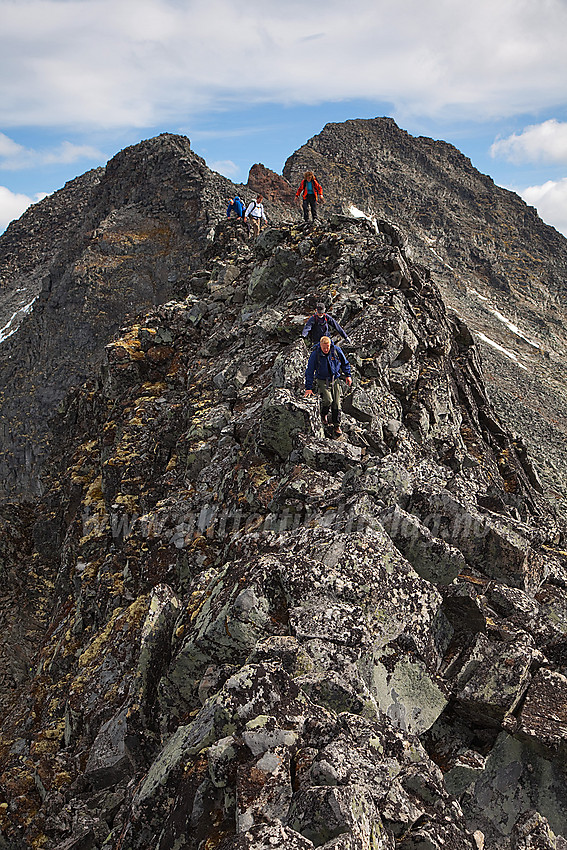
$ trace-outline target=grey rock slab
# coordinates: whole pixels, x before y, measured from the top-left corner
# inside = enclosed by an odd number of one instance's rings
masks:
[[[369,698],[367,690],[361,679],[359,689],[353,687],[340,673],[330,670],[323,672],[306,674],[296,677],[296,681],[312,701],[324,706],[329,710],[338,713],[346,711],[359,714],[363,711]]]
[[[343,473],[336,473],[331,477],[325,472],[312,469],[298,463],[285,479],[274,494],[274,503],[278,504],[283,499],[299,499],[306,502],[316,502],[323,501],[327,502],[335,495],[341,492]]]
[[[519,717],[520,731],[541,742],[544,746],[554,749],[560,747],[565,750],[567,743],[567,677],[551,670],[541,669],[533,679],[526,694]]]
[[[237,772],[236,783],[236,828],[239,833],[247,832],[256,824],[274,821],[284,822],[288,812],[292,798],[292,790],[290,770],[290,754],[288,748],[281,747],[267,750],[251,763],[240,766]]]
[[[519,817],[527,811],[534,810],[547,819],[551,828],[556,835],[565,835],[567,830],[567,783],[563,767],[559,764],[543,757],[538,747],[528,740],[519,740],[503,732],[498,737],[486,760],[486,767],[475,783],[462,797],[461,804],[468,824],[485,832],[487,847],[507,846],[513,829]]]
[[[371,836],[375,829],[382,831],[382,821],[373,801],[370,788],[354,785],[346,787],[336,786],[314,787],[299,791],[294,797],[288,816],[288,824],[312,841],[315,846],[319,846],[345,833],[349,833],[360,842],[360,846],[369,846]]]
[[[364,391],[361,387],[355,387],[352,391],[346,394],[342,402],[342,409],[349,415],[361,422],[370,423],[379,415],[379,411],[370,395]]]
[[[486,765],[486,758],[479,753],[473,750],[462,748],[458,753],[451,768],[444,775],[445,785],[449,793],[458,798],[479,778]]]
[[[303,458],[312,469],[324,469],[332,473],[346,471],[361,461],[362,455],[361,447],[331,439],[321,438],[317,439],[313,437],[299,440]]]
[[[219,845],[220,850],[274,850],[274,848],[285,848],[285,850],[312,850],[314,844],[304,836],[280,822],[259,824],[253,826],[245,832],[240,834],[234,838]]]
[[[295,390],[302,390],[304,387],[304,378],[307,361],[308,352],[302,340],[298,340],[276,355],[272,369],[272,382],[274,387]]]
[[[404,731],[419,735],[431,727],[447,706],[448,700],[436,677],[422,660],[408,657],[397,660],[389,659],[386,652],[374,664],[370,689],[381,711]]]
[[[400,554],[385,531],[379,525],[360,531],[329,535],[326,529],[314,528],[300,529],[289,537],[288,551],[278,556],[282,585],[291,607],[318,609],[319,602],[333,596],[341,614],[338,622],[350,619],[359,641],[362,628],[370,629],[373,647],[382,647],[407,629],[412,628],[416,640],[428,641],[429,629],[442,600],[440,594],[427,582],[420,578]],[[355,621],[354,610],[360,608],[365,612],[365,616]],[[320,612],[324,617],[324,608]]]
[[[124,709],[104,724],[101,728],[90,750],[85,770],[85,774],[92,786],[99,789],[114,786],[128,775],[132,767],[129,757],[126,740],[128,734],[127,721],[127,709]]]
[[[440,538],[434,536],[431,532],[418,518],[395,505],[380,514],[380,520],[399,550],[421,577],[436,584],[450,584],[466,567],[466,561],[461,551]]]
[[[435,522],[434,534],[460,550],[468,563],[492,578],[523,589],[536,588],[541,584],[546,575],[545,561],[541,554],[533,549],[523,527],[508,520],[485,515],[455,498],[448,490],[428,493],[426,499],[421,493],[419,498],[414,494],[409,510],[422,518],[427,515],[427,526]]]
[[[274,716],[260,714],[247,722],[242,735],[243,740],[253,755],[259,755],[275,748],[292,747],[298,742],[298,732],[292,729],[282,728]]]
[[[285,460],[297,444],[298,435],[304,433],[316,435],[321,433],[321,425],[317,410],[309,401],[296,399],[289,389],[274,389],[273,395],[265,401],[262,408],[260,432],[261,438],[266,447]]]
[[[481,635],[476,645],[478,662],[461,673],[456,697],[461,708],[478,722],[499,726],[506,714],[513,712],[527,689],[530,681],[530,671],[534,660],[533,647],[519,644],[499,644],[489,641],[483,641]]]
[[[344,603],[337,602],[330,598],[320,597],[311,599],[307,605],[291,608],[289,614],[292,633],[301,641],[317,638],[348,646],[358,646],[369,641],[369,633],[364,621],[362,608]]]

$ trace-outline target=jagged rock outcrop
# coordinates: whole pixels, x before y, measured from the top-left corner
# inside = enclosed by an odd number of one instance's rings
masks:
[[[353,206],[373,218],[390,220],[404,231],[412,256],[432,270],[446,304],[465,320],[481,347],[485,378],[491,397],[503,419],[521,435],[533,456],[548,496],[567,517],[564,483],[567,476],[566,369],[566,320],[567,240],[552,227],[547,226],[516,194],[501,188],[474,168],[469,159],[450,144],[423,137],[412,137],[388,117],[331,124],[288,158],[282,174],[295,186],[306,168],[314,169],[325,188],[326,209],[346,214]]]
[[[233,223],[219,224],[199,267],[185,273],[182,293],[129,324],[107,345],[101,371],[61,404],[42,497],[4,512],[2,612],[17,580],[21,604],[37,601],[36,654],[24,644],[21,668],[2,698],[0,838],[10,848],[132,848],[334,848],[509,850],[564,847],[567,825],[564,729],[549,719],[549,705],[564,705],[567,561],[553,511],[538,489],[525,447],[498,418],[486,394],[476,346],[465,323],[448,312],[427,267],[411,260],[398,227],[337,215],[312,227],[290,223],[268,229],[252,246]],[[302,396],[307,352],[299,338],[304,319],[322,298],[349,334],[354,386],[345,401],[344,439],[328,439],[315,401]]]
[[[286,179],[269,169],[261,164],[254,164],[250,170],[247,184],[253,192],[257,192],[262,194],[268,203],[273,204],[275,203],[293,205],[295,203],[295,189],[290,185]]]

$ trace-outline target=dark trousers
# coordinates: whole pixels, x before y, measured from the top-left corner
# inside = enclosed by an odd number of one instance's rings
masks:
[[[308,194],[303,200],[303,210],[304,220],[307,221],[309,220],[309,208],[311,208],[311,214],[314,221],[317,217],[316,202],[316,198],[315,194]]]

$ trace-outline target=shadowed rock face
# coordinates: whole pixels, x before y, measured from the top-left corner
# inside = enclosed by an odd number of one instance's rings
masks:
[[[0,835],[9,848],[125,848],[349,848],[560,849],[567,829],[563,710],[552,724],[548,707],[565,702],[566,568],[559,530],[519,438],[511,435],[486,396],[477,348],[464,321],[448,313],[429,269],[410,258],[400,229],[336,214],[315,226],[281,223],[250,244],[239,223],[221,222],[171,299],[123,326],[105,348],[101,368],[60,404],[41,497],[3,508],[0,547],[2,578],[2,706]],[[321,421],[318,403],[302,394],[308,352],[299,336],[305,320],[322,299],[353,340],[343,347],[353,367],[354,385],[344,399],[343,439],[331,440]]]
[[[202,256],[215,225],[225,212],[228,198],[236,192],[234,184],[208,169],[202,159],[192,152],[187,137],[164,134],[118,153],[105,168],[89,172],[29,209],[0,239],[0,339],[0,382],[3,388],[0,469],[2,494],[17,497],[33,496],[41,491],[41,468],[53,436],[48,422],[70,388],[81,384],[101,360],[103,351],[124,320],[185,291],[187,277],[202,264]]]

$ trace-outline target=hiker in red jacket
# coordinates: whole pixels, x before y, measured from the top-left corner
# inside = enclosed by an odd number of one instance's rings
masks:
[[[299,187],[296,193],[296,200],[302,192],[303,204],[303,215],[306,222],[309,220],[309,207],[311,210],[312,218],[314,221],[317,217],[317,201],[324,203],[323,195],[323,191],[321,186],[316,179],[312,171],[306,171]]]

